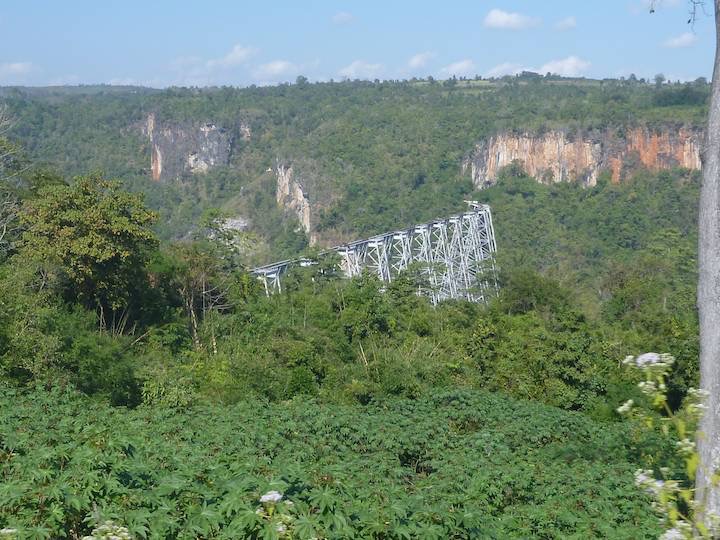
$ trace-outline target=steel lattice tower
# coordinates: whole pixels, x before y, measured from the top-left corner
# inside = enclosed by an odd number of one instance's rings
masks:
[[[497,279],[494,255],[496,246],[490,206],[468,200],[470,211],[421,224],[402,230],[385,233],[332,248],[321,254],[336,253],[341,257],[340,268],[346,277],[353,277],[369,271],[385,282],[390,282],[412,265],[418,269],[425,278],[426,285],[419,292],[429,297],[434,304],[447,299],[466,299],[473,302],[483,302],[497,293]],[[307,266],[315,263],[307,259],[296,259],[277,262],[256,268],[250,271],[263,282],[268,295],[282,290],[281,278],[292,266]]]

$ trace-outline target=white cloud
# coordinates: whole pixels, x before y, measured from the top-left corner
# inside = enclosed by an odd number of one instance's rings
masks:
[[[514,75],[522,72],[525,68],[520,64],[508,62],[503,63],[498,65],[489,70],[486,74],[486,77],[501,77],[507,75]]]
[[[589,68],[591,63],[573,55],[563,59],[549,61],[539,68],[538,73],[543,74],[548,73],[569,77],[579,76]]]
[[[207,60],[206,65],[208,69],[223,68],[230,68],[238,66],[244,63],[256,52],[255,49],[236,44],[227,54],[219,58]]]
[[[116,86],[134,86],[143,85],[138,80],[130,77],[119,77],[117,78],[113,78],[108,81],[108,84]]]
[[[577,25],[576,17],[572,16],[568,16],[558,21],[554,26],[558,30],[567,30],[575,28]]]
[[[688,47],[692,45],[697,41],[697,37],[694,33],[690,32],[686,32],[680,35],[669,39],[664,42],[664,46],[670,48],[681,48]]]
[[[36,66],[29,62],[9,62],[7,63],[0,63],[0,84],[19,84],[26,83],[29,75],[36,71]]]
[[[258,71],[263,74],[270,76],[277,76],[286,75],[294,72],[298,69],[293,63],[283,60],[276,60],[259,66]]]
[[[237,44],[222,57],[207,59],[197,56],[187,56],[176,58],[169,67],[177,74],[172,83],[181,86],[204,86],[228,82],[222,75],[231,70],[236,69],[247,64],[248,60],[257,53],[257,49]]]
[[[332,16],[332,22],[337,25],[346,24],[352,22],[355,18],[351,13],[347,12],[339,12]]]
[[[498,9],[492,9],[486,16],[483,22],[484,26],[490,28],[519,30],[539,25],[541,20],[518,13],[508,12]]]
[[[252,76],[259,84],[264,85],[288,81],[298,76],[305,69],[314,67],[311,65],[301,65],[295,64],[286,60],[275,60],[258,66],[252,71]]]
[[[65,86],[76,85],[81,84],[82,80],[78,75],[74,74],[70,74],[51,78],[47,83],[48,86]]]
[[[443,67],[441,70],[442,73],[448,76],[463,76],[474,75],[476,72],[476,67],[473,61],[469,59],[464,59],[459,61],[452,63],[447,66]]]
[[[410,58],[408,62],[408,67],[412,69],[416,69],[424,67],[431,60],[436,57],[435,53],[429,52],[423,52],[415,55]]]
[[[498,65],[489,70],[486,74],[487,77],[498,77],[518,74],[524,71],[534,72],[543,75],[547,73],[569,77],[575,77],[580,75],[590,67],[591,63],[573,55],[563,59],[552,60],[539,67],[532,67],[516,63],[506,62]]]
[[[9,63],[4,63],[0,64],[0,76],[19,76],[26,75],[33,71],[33,67],[32,63],[28,62],[13,62]]]
[[[366,79],[377,78],[383,67],[381,64],[372,64],[361,60],[357,60],[338,71],[340,76],[352,79]]]

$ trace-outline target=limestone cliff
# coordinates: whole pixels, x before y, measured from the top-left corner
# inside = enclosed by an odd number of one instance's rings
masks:
[[[642,166],[651,170],[658,170],[680,167],[691,169],[700,169],[701,132],[688,128],[653,130],[643,127],[636,127],[622,131],[610,130],[571,134],[557,130],[545,132],[541,134],[524,133],[518,134],[508,133],[498,134],[478,144],[462,165],[463,173],[469,171],[475,187],[485,187],[495,183],[500,169],[518,160],[529,174],[544,183],[577,181],[587,186],[595,185],[600,171],[609,170],[613,182],[618,182],[630,171]]]
[[[277,180],[276,189],[276,200],[279,206],[296,216],[306,234],[311,234],[311,208],[309,199],[300,180],[296,176],[292,165],[278,161],[275,168],[275,172]]]
[[[230,131],[213,123],[207,123],[196,125],[185,125],[169,123],[161,125],[156,119],[155,114],[150,113],[142,130],[151,144],[151,173],[154,181],[176,180],[187,174],[205,173],[215,166],[228,165],[232,146],[233,139]],[[250,137],[250,128],[245,124],[245,129],[240,131],[242,137]]]

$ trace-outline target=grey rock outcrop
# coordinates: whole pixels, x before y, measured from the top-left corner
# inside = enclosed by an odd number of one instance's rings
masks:
[[[276,200],[279,206],[296,216],[302,228],[306,234],[310,234],[311,230],[311,208],[309,199],[307,194],[300,179],[296,177],[292,164],[283,163],[278,160],[275,168],[275,172],[277,180],[276,187]]]
[[[228,165],[232,148],[232,135],[228,130],[213,123],[206,123],[197,125],[161,124],[156,120],[155,113],[148,114],[146,123],[142,130],[150,142],[151,148],[151,171],[153,180],[158,181],[176,180],[188,174],[202,174],[217,166]],[[241,132],[243,137],[250,136],[250,128],[246,125],[246,132]]]

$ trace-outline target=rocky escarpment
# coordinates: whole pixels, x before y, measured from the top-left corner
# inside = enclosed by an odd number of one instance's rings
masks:
[[[156,118],[155,113],[150,113],[142,130],[151,144],[151,173],[154,181],[176,180],[185,175],[205,173],[214,167],[228,164],[232,150],[234,137],[232,131],[210,122],[193,125],[186,125],[171,123],[160,123]],[[241,122],[237,129],[241,139],[248,140],[251,136],[250,126]]]
[[[296,216],[302,228],[306,234],[311,234],[311,208],[308,196],[301,180],[296,176],[294,168],[291,164],[284,163],[278,160],[275,169],[275,174],[277,179],[276,188],[276,200],[279,206],[288,212]]]
[[[277,159],[274,167],[267,170],[275,175],[275,192],[277,205],[287,214],[297,218],[301,228],[308,236],[310,245],[341,243],[348,240],[341,235],[343,234],[321,226],[323,214],[337,203],[340,197],[337,182],[326,173],[322,165],[311,159],[299,157],[291,159]]]
[[[688,128],[653,130],[643,127],[637,127],[621,131],[609,130],[570,134],[559,130],[548,131],[541,134],[523,133],[519,134],[511,133],[498,134],[478,144],[462,164],[463,174],[469,171],[475,187],[485,187],[495,183],[500,169],[517,160],[530,175],[545,183],[576,181],[588,186],[595,185],[601,171],[610,170],[612,182],[619,182],[627,173],[642,166],[654,171],[679,167],[699,170],[702,134],[699,130]]]

